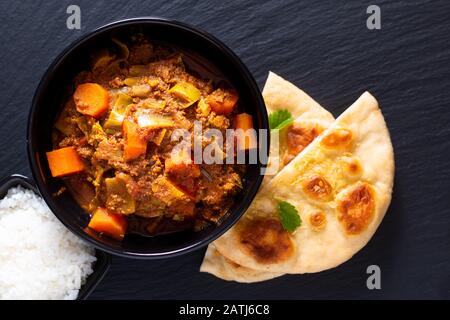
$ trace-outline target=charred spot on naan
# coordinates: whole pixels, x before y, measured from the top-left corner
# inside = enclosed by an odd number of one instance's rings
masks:
[[[309,222],[311,226],[314,231],[319,231],[323,230],[326,226],[327,222],[326,216],[322,211],[318,211],[313,213],[309,216]]]
[[[323,177],[319,175],[313,175],[308,177],[302,181],[302,187],[305,194],[312,198],[316,200],[326,201],[331,199],[333,189],[329,182]]]
[[[320,133],[324,131],[324,128],[316,124],[295,123],[287,129],[287,133],[286,138],[288,151],[286,155],[284,156],[283,161],[285,165],[287,164],[298,154],[312,142]]]
[[[342,160],[344,171],[347,175],[351,177],[355,177],[360,176],[363,170],[362,166],[359,160],[356,158],[349,156],[345,156]]]
[[[254,259],[260,263],[265,264],[279,263],[288,259],[293,254],[294,250],[293,244],[289,234],[283,227],[278,220],[270,218],[257,218],[259,219],[245,221],[240,230],[240,241],[243,245],[245,249]]]
[[[322,146],[328,149],[346,149],[352,146],[353,138],[353,134],[351,130],[343,128],[336,128],[324,136],[320,142]]]
[[[375,210],[375,192],[369,183],[359,182],[345,190],[342,191],[337,200],[337,217],[339,221],[348,235],[355,235],[359,234],[365,230],[374,218]]]

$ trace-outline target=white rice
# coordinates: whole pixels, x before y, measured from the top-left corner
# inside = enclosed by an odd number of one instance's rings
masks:
[[[89,275],[93,272],[92,266],[95,259],[94,250],[86,245],[62,225],[52,213],[42,199],[30,190],[19,187],[10,188],[6,197],[0,201],[0,299],[61,299],[72,300],[77,298],[79,290]]]

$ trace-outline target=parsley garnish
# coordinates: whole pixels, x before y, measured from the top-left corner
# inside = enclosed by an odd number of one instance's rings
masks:
[[[269,126],[271,130],[277,129],[280,130],[289,125],[292,124],[293,120],[294,120],[291,114],[288,110],[277,110],[269,115]]]
[[[279,201],[277,206],[278,212],[283,228],[289,232],[293,232],[300,226],[302,222],[297,210],[296,209],[293,205],[288,202],[284,201]]]

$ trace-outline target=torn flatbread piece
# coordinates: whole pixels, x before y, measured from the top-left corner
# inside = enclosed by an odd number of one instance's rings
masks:
[[[214,243],[218,251],[229,260],[250,269],[276,273],[305,273],[316,272],[335,267],[346,261],[367,244],[382,221],[391,200],[394,174],[394,163],[393,150],[388,130],[376,100],[370,93],[366,92],[338,118],[338,119],[295,158],[260,191],[245,215],[237,224]],[[287,231],[280,219],[280,204],[287,201],[301,217],[301,226],[291,233]]]

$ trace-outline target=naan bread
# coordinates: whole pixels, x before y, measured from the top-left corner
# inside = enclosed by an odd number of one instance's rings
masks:
[[[299,88],[272,72],[270,71],[262,93],[265,103],[267,111],[269,115],[280,110],[285,110],[289,111],[294,119],[294,124],[288,128],[279,132],[272,132],[269,156],[269,166],[265,177],[262,186],[266,185],[278,172],[316,137],[334,121],[334,116],[312,98]],[[297,146],[289,152],[290,147],[288,141],[288,136],[293,137],[290,141]]]
[[[293,84],[272,72],[269,73],[262,93],[268,114],[272,113],[278,110],[288,110],[294,119],[300,118],[301,119],[317,119],[334,120],[333,116],[317,102],[307,94]]]
[[[231,281],[235,281],[243,283],[251,283],[269,280],[283,275],[283,273],[274,273],[255,270],[241,266],[226,258],[219,253],[212,243],[207,248],[200,270],[202,272],[208,272],[224,280]]]
[[[288,130],[282,130],[280,136],[271,135],[270,167],[273,173],[265,176],[261,189],[285,166],[287,157],[291,157],[293,159],[295,155],[289,153],[288,142],[288,134],[292,134],[299,135],[292,140],[296,143],[295,153],[300,152],[304,148],[318,135],[329,126],[334,121],[334,117],[307,94],[289,82],[272,72],[270,72],[263,90],[263,95],[268,113],[269,114],[278,110],[286,110],[290,112],[295,119],[294,123]],[[210,273],[225,280],[232,280],[240,282],[255,282],[267,280],[280,276],[281,273],[262,272],[243,267],[222,256],[212,243],[207,250],[200,271]]]
[[[316,272],[335,267],[349,259],[368,242],[383,219],[391,199],[394,173],[393,149],[383,116],[374,97],[366,92],[351,106],[326,130],[310,144],[260,191],[243,218],[231,229],[214,243],[218,251],[229,260],[250,269],[276,273],[305,273]],[[302,225],[292,235],[285,231],[281,225],[277,212],[277,205],[279,200],[285,200],[295,206],[301,217]]]

